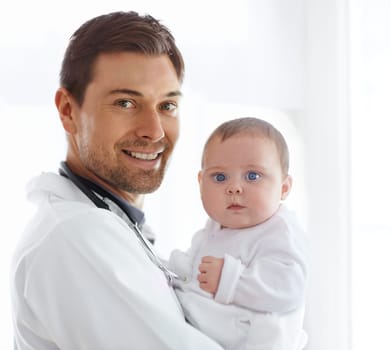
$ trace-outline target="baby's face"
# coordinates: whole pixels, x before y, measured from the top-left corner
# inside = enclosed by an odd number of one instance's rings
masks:
[[[236,135],[222,142],[218,137],[212,140],[206,150],[203,160],[203,168],[200,172],[198,177],[200,185],[201,198],[205,209],[209,216],[224,227],[233,228],[241,228],[250,227],[263,222],[270,218],[277,210],[281,201],[288,195],[291,185],[291,178],[282,174],[277,148],[272,141],[264,137],[248,135]]]

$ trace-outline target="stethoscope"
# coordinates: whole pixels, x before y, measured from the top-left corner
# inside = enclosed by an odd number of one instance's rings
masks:
[[[73,173],[66,163],[61,161],[60,165],[59,174],[67,178],[94,203],[97,207],[111,211],[110,207],[103,199],[99,198],[96,193],[102,196],[102,198],[106,198],[113,202],[122,210],[129,220],[129,226],[136,236],[150,259],[165,275],[168,283],[171,286],[175,286],[177,281],[181,279],[177,274],[169,270],[163,263],[154,251],[151,243],[144,235],[141,231],[139,224],[130,211],[127,204],[118,197],[95,183],[92,182]]]

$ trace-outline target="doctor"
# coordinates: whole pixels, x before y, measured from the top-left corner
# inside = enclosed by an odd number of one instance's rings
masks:
[[[72,36],[63,61],[60,77],[60,87],[55,94],[55,102],[68,143],[66,158],[59,173],[44,173],[31,181],[28,187],[28,197],[37,204],[38,211],[28,226],[15,252],[11,271],[15,344],[16,349],[108,350],[221,349],[217,344],[186,323],[179,305],[169,284],[175,279],[154,254],[148,241],[154,238],[136,231],[143,227],[144,216],[140,209],[143,194],[155,191],[161,184],[165,170],[178,136],[178,111],[184,67],[182,57],[169,31],[155,19],[132,12],[118,12],[97,17],[83,24]]]

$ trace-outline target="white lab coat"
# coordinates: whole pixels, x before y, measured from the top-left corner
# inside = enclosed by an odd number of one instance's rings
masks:
[[[294,214],[282,204],[278,210],[268,221],[252,227],[240,229],[221,228],[221,224],[209,219],[205,227],[194,235],[191,246],[186,252],[174,250],[170,256],[169,267],[186,281],[182,285],[182,289],[177,289],[177,294],[188,319],[192,324],[230,350],[254,349],[271,350],[303,350],[307,336],[303,328],[304,304],[307,279],[307,239]],[[198,268],[203,256],[211,256],[224,258],[224,263],[218,288],[214,297],[200,288],[197,278],[199,272]]]
[[[16,349],[108,350],[135,349],[139,350],[192,349],[204,349],[217,350],[222,348],[186,322],[174,293],[168,286],[164,274],[150,261],[136,237],[122,219],[112,212],[98,208],[66,178],[52,173],[45,173],[34,179],[29,185],[28,197],[38,204],[38,211],[28,226],[16,249],[11,268],[11,288]]]

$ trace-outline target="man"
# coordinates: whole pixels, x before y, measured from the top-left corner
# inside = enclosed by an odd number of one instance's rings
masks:
[[[182,57],[169,31],[152,17],[139,15],[133,12],[117,12],[94,18],[81,26],[72,36],[63,61],[60,77],[60,86],[54,99],[68,142],[66,159],[59,174],[45,173],[32,180],[28,189],[28,197],[38,204],[37,214],[29,225],[16,250],[11,268],[11,279],[16,349],[60,349],[64,350],[93,349],[151,349],[221,349],[218,345],[186,323],[174,293],[168,283],[173,277],[150,250],[150,246],[139,232],[134,232],[143,222],[143,214],[140,208],[143,194],[155,191],[161,184],[166,166],[178,136],[178,109],[184,67]]]

